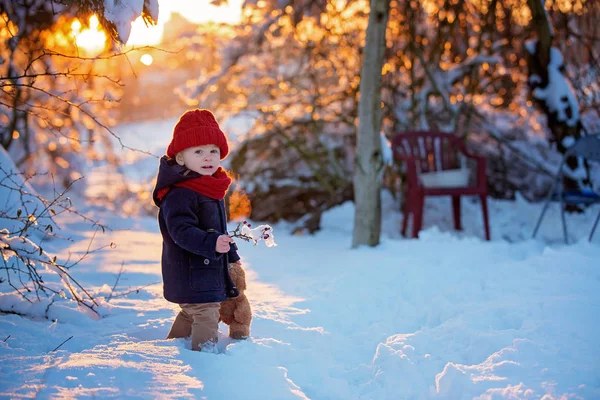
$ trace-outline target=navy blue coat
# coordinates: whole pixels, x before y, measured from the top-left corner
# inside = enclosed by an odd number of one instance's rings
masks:
[[[157,191],[179,182],[200,176],[164,156],[160,163],[156,187],[153,195],[155,203],[160,209],[158,217],[160,229],[163,239],[161,264],[164,288],[164,297],[169,301],[176,303],[197,303],[220,302],[232,297],[236,297],[239,293],[232,281],[228,271],[228,263],[233,263],[240,259],[234,247],[226,254],[216,253],[216,242],[219,235],[227,234],[226,215],[223,201],[210,198],[187,188],[173,186],[161,202],[157,197]]]

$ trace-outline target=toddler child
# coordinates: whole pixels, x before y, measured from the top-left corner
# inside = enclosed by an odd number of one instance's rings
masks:
[[[234,240],[227,234],[226,215],[223,200],[232,180],[220,166],[220,162],[227,156],[229,150],[226,137],[210,110],[194,109],[183,114],[176,125],[166,155],[161,158],[156,186],[152,196],[159,209],[158,220],[163,239],[161,263],[165,298],[171,302],[178,303],[181,309],[170,330],[168,338],[192,337],[192,350],[205,350],[217,343],[220,302],[238,296],[239,292],[232,281],[228,269],[229,263],[239,263],[240,257],[230,244]]]

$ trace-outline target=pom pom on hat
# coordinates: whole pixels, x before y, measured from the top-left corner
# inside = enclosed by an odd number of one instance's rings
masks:
[[[174,158],[180,152],[191,147],[213,144],[220,148],[220,160],[227,156],[229,149],[226,137],[212,113],[208,110],[204,109],[195,109],[186,112],[181,116],[173,131],[173,138],[167,149],[167,157]]]

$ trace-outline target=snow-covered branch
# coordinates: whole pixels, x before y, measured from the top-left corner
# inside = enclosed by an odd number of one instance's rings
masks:
[[[534,73],[529,76],[529,83],[533,90],[533,96],[544,104],[551,113],[556,113],[557,122],[565,123],[569,126],[576,126],[580,119],[579,104],[573,88],[567,77],[563,73],[565,68],[563,55],[557,47],[550,48],[550,61],[547,67],[547,80],[545,83],[540,75]],[[525,43],[525,48],[532,56],[536,54],[537,40],[530,40]]]

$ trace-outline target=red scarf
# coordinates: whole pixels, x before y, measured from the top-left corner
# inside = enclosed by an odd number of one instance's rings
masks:
[[[232,181],[223,168],[219,167],[217,171],[211,176],[205,175],[195,178],[190,179],[174,184],[173,186],[180,187],[185,187],[193,190],[196,192],[213,199],[223,200],[228,189]],[[168,187],[164,188],[157,191],[157,196],[159,200],[163,199],[172,187],[172,185]]]

